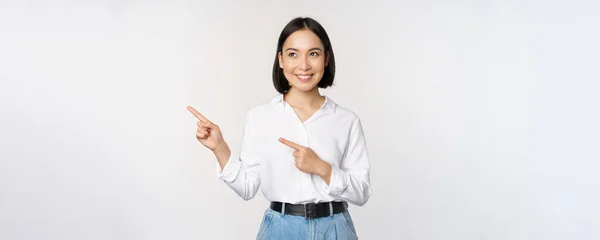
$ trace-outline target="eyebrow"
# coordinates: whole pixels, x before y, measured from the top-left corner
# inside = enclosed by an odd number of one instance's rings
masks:
[[[322,51],[324,51],[320,48],[317,47],[309,49],[309,51],[317,50]],[[288,48],[284,51],[299,51],[298,49],[292,48]]]

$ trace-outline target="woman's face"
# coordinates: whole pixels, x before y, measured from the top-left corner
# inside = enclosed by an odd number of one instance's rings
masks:
[[[313,89],[317,86],[323,75],[327,62],[326,55],[323,44],[317,35],[311,31],[306,29],[302,29],[291,34],[284,42],[282,50],[278,55],[280,67],[283,69],[284,75],[292,87],[296,88],[303,91],[309,91]]]

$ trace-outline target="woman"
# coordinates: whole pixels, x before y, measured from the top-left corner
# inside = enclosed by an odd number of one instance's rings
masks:
[[[359,117],[351,111],[340,106],[326,96],[321,96],[318,89],[332,86],[335,73],[335,59],[328,35],[320,24],[311,18],[296,18],[286,25],[279,38],[273,69],[273,85],[280,94],[252,109],[247,113],[240,155],[232,154],[217,125],[207,119],[192,107],[187,108],[199,119],[196,137],[205,146],[213,151],[218,161],[217,171],[218,177],[246,201],[253,198],[260,186],[263,194],[271,203],[264,216],[257,239],[357,239],[352,220],[347,209],[347,202],[360,206],[365,204],[371,193],[369,174],[370,168],[365,140]]]

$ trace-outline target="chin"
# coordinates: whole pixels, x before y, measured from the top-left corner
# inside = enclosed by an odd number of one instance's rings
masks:
[[[301,83],[299,84],[293,84],[293,87],[301,91],[308,92],[318,87],[318,83],[313,84],[311,83]]]

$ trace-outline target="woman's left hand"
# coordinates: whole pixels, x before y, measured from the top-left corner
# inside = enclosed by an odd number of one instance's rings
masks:
[[[303,146],[285,139],[283,138],[279,138],[279,141],[285,145],[292,148],[296,150],[293,154],[295,161],[295,165],[300,171],[311,174],[315,174],[321,176],[328,184],[330,179],[331,171],[332,166],[328,163],[317,156],[312,149]]]

